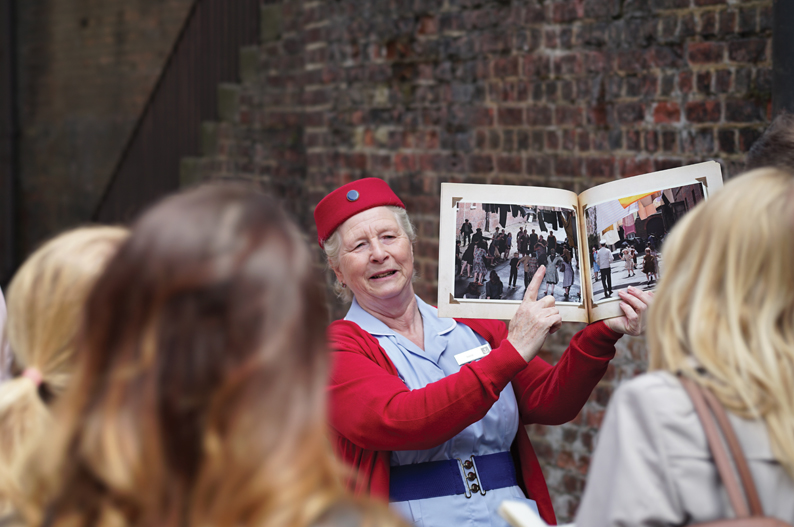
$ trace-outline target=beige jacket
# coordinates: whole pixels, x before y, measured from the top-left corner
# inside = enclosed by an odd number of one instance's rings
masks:
[[[654,372],[636,378],[622,385],[615,393],[608,407],[590,468],[584,495],[575,520],[576,527],[635,526],[677,526],[733,517],[733,513],[710,456],[703,430],[688,396],[674,376],[665,372]],[[761,421],[744,420],[731,415],[732,423],[746,455],[763,504],[765,514],[794,524],[794,483],[773,456],[765,426]]]

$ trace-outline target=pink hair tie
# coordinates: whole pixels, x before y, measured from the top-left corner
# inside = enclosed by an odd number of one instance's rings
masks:
[[[37,387],[41,385],[43,378],[41,372],[37,368],[33,367],[29,367],[23,371],[22,376],[31,380],[35,385]]]

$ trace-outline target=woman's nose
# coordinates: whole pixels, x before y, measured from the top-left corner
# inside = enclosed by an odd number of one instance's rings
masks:
[[[371,245],[371,252],[370,256],[371,260],[376,262],[380,262],[387,258],[388,254],[384,246],[380,240],[375,240]]]

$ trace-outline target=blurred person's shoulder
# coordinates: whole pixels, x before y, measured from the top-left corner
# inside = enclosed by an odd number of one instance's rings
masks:
[[[652,371],[638,376],[621,384],[616,390],[610,404],[636,415],[643,415],[661,425],[669,424],[683,417],[692,415],[693,409],[692,403],[679,381],[674,374],[664,371]]]

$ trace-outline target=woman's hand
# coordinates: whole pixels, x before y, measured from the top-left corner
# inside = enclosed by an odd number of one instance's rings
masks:
[[[634,336],[638,336],[644,333],[646,324],[645,315],[649,306],[653,300],[653,292],[646,292],[634,287],[629,287],[628,289],[619,291],[618,294],[621,299],[620,306],[624,313],[624,316],[605,320],[606,325],[615,332]]]
[[[555,305],[555,300],[553,296],[547,296],[538,301],[537,296],[541,283],[545,277],[546,266],[540,266],[536,272],[525,293],[522,303],[510,323],[509,327],[508,340],[528,363],[533,358],[541,348],[548,334],[553,333],[558,330],[562,322],[561,316]]]

